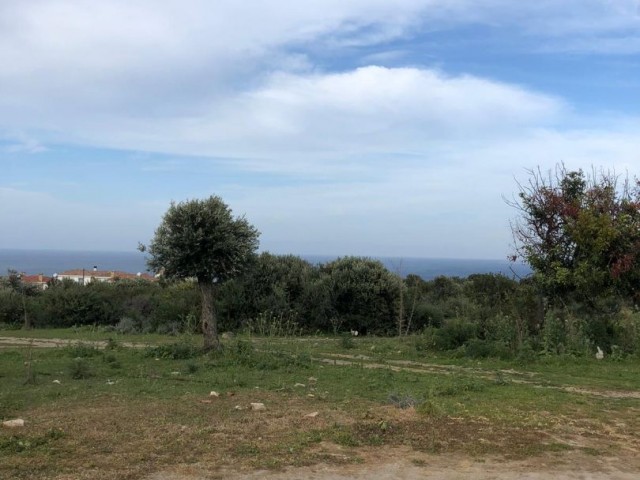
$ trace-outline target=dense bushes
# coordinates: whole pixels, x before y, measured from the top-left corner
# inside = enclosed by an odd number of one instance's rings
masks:
[[[622,297],[608,296],[581,303],[569,300],[563,305],[548,302],[532,280],[526,279],[519,282],[500,275],[484,274],[460,278],[440,277],[426,281],[412,274],[402,281],[377,261],[358,257],[347,257],[322,265],[313,265],[295,256],[277,256],[265,253],[255,258],[246,274],[218,287],[216,306],[222,331],[243,331],[257,335],[274,336],[323,333],[338,334],[355,330],[361,334],[397,334],[399,326],[403,334],[418,334],[416,350],[454,350],[460,354],[478,358],[486,356],[532,358],[537,354],[594,354],[597,347],[619,356],[640,352],[640,315],[633,303]],[[196,330],[199,318],[199,297],[195,284],[188,281],[175,283],[132,281],[80,286],[72,282],[60,282],[43,291],[37,291],[3,278],[0,282],[0,323],[18,328],[24,324],[24,312],[35,327],[60,327],[96,325],[122,333],[153,332],[174,334]]]

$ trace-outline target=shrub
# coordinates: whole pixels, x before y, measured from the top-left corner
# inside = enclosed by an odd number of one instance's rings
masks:
[[[89,364],[85,358],[77,358],[73,359],[69,366],[69,372],[72,379],[84,379],[88,378],[92,376]]]
[[[441,328],[436,331],[434,339],[436,348],[442,350],[452,350],[462,346],[469,340],[477,335],[477,326],[474,324],[464,319],[458,318],[447,320]]]

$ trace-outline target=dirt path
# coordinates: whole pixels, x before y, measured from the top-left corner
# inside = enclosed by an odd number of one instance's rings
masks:
[[[369,369],[386,369],[397,372],[401,371],[422,374],[446,374],[465,373],[487,379],[496,379],[496,371],[451,365],[431,364],[412,361],[390,360],[385,363],[374,362],[368,357],[361,355],[353,356],[342,354],[323,354],[323,357],[314,357],[313,360],[324,363],[339,366],[358,366]],[[640,399],[640,391],[610,390],[597,390],[565,385],[549,385],[533,380],[537,374],[526,372],[520,372],[510,369],[508,370],[498,370],[503,379],[512,383],[531,385],[535,388],[542,388],[566,391],[567,392],[609,398],[629,398]]]
[[[69,346],[82,344],[101,349],[106,348],[108,341],[102,341],[79,340],[69,339],[62,339],[50,338],[46,339],[17,337],[0,337],[0,348],[5,347],[27,347],[31,346],[35,348],[52,348]],[[147,344],[128,342],[117,343],[119,345],[130,348],[144,348],[148,346]]]
[[[446,374],[465,373],[488,379],[496,379],[496,371],[453,365],[434,364],[404,360],[389,360],[385,363],[376,362],[370,357],[363,355],[353,355],[330,353],[325,353],[311,358],[315,361],[336,366],[351,366],[355,365],[370,369],[385,369],[423,374]],[[629,398],[640,399],[640,391],[606,390],[597,390],[565,385],[549,385],[534,381],[537,373],[521,372],[511,369],[497,371],[509,382],[530,385],[536,388],[542,388],[560,390],[573,393],[609,398]],[[21,337],[0,337],[0,347],[20,347],[51,348],[82,344],[102,349],[107,346],[107,341],[92,341],[65,339],[33,339]],[[148,344],[129,342],[123,342],[118,345],[130,348],[146,348]]]
[[[200,466],[181,466],[146,477],[145,480],[194,480],[217,479],[240,480],[401,480],[590,480],[637,480],[640,476],[640,466],[637,459],[614,457],[595,457],[576,452],[565,453],[560,457],[550,455],[522,461],[507,461],[497,458],[477,460],[465,456],[453,455],[427,455],[404,449],[393,449],[377,450],[373,449],[364,453],[361,464],[339,465],[320,464],[308,467],[289,468],[282,471],[263,471],[235,472],[231,469],[210,469]]]

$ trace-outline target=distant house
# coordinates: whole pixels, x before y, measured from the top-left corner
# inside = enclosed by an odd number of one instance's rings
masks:
[[[57,279],[60,280],[68,279],[81,284],[86,285],[91,282],[106,282],[111,283],[120,280],[137,280],[156,281],[155,277],[147,273],[139,273],[135,274],[121,271],[108,271],[98,270],[94,266],[94,269],[78,269],[70,270],[57,274]]]
[[[41,273],[36,275],[28,275],[23,273],[20,277],[21,281],[26,284],[35,286],[40,289],[44,290],[47,289],[49,283],[52,279],[52,277],[45,276]]]

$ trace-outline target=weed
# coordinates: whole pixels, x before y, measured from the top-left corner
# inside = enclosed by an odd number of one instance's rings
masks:
[[[114,369],[118,369],[122,368],[122,366],[120,362],[117,358],[113,353],[108,353],[103,356],[103,360],[109,367]]]
[[[181,359],[190,359],[203,355],[203,350],[188,342],[182,341],[179,342],[152,347],[148,347],[145,351],[145,356],[149,357],[158,358],[172,359],[176,360]]]
[[[195,363],[191,362],[188,362],[186,366],[187,368],[187,372],[190,374],[195,374],[199,369],[199,365]]]
[[[495,373],[494,384],[502,386],[507,385],[510,383],[509,381],[504,375],[501,371],[496,371]]]
[[[50,429],[43,435],[30,438],[16,435],[6,438],[0,438],[0,452],[11,453],[19,453],[39,448],[40,447],[47,446],[53,442],[64,437],[65,433],[61,429],[54,428]]]
[[[341,335],[340,340],[340,345],[342,349],[351,349],[355,348],[355,343],[353,337],[350,333],[346,332]]]
[[[92,376],[89,364],[84,358],[80,357],[73,359],[69,366],[69,373],[72,379],[78,380],[81,379],[86,379]]]
[[[398,408],[403,409],[414,407],[420,403],[420,401],[413,397],[409,395],[405,395],[394,393],[388,395],[388,403]]]
[[[103,353],[93,345],[85,343],[80,342],[80,343],[73,344],[66,347],[65,348],[67,355],[73,358],[87,358],[99,355]]]
[[[441,416],[443,412],[441,407],[437,403],[432,400],[426,400],[420,404],[416,407],[416,411],[421,414],[427,416],[432,417],[436,417]]]

